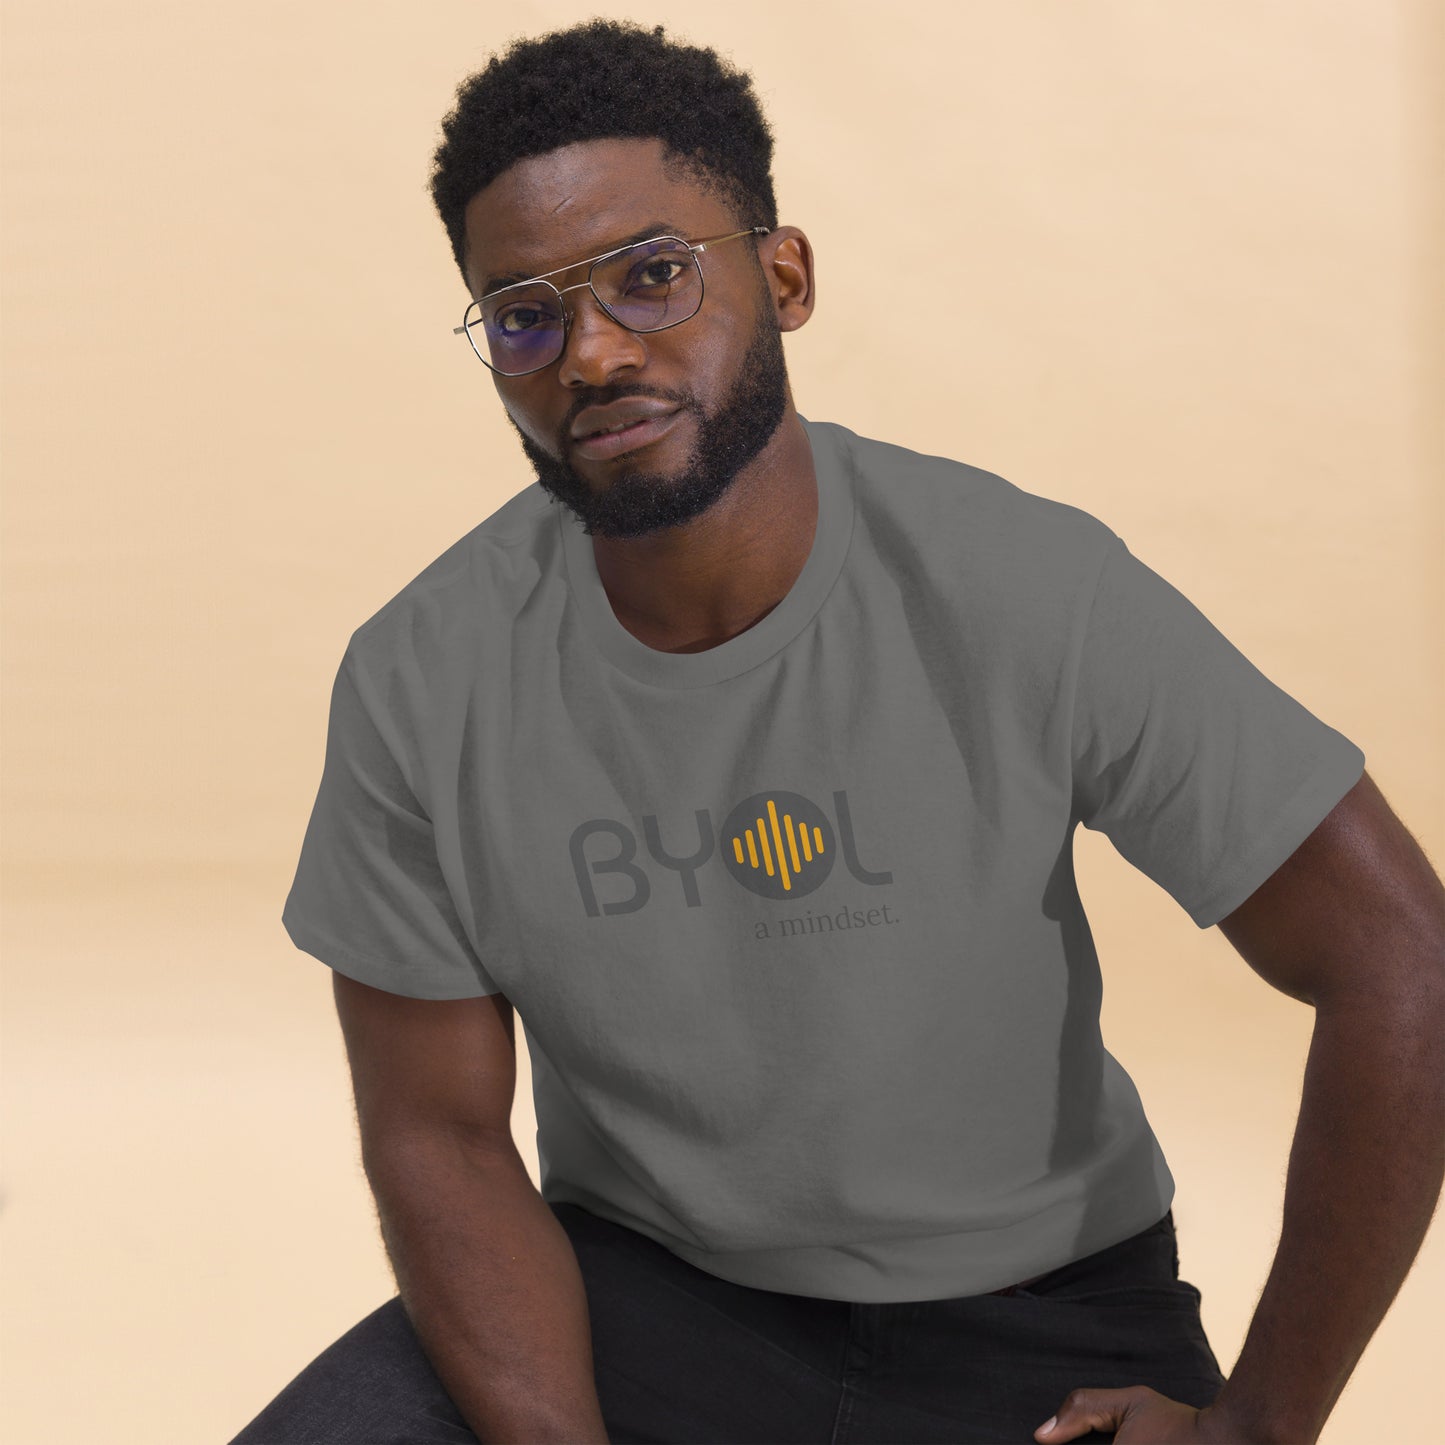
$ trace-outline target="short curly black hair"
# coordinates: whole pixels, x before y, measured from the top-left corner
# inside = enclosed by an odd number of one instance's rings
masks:
[[[596,18],[539,37],[520,39],[457,87],[455,104],[442,121],[444,141],[435,149],[429,187],[466,285],[464,211],[471,198],[520,159],[581,141],[614,137],[662,138],[669,171],[683,174],[731,210],[737,229],[756,224],[778,227],[772,171],[773,137],[747,74],[734,68],[713,50],[668,39],[661,23],[648,30],[632,22]]]

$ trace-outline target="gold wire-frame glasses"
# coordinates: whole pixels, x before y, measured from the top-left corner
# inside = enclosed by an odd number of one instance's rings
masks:
[[[668,329],[693,318],[701,306],[704,289],[703,274],[695,254],[742,236],[771,234],[769,226],[757,225],[746,229],[704,238],[691,243],[680,237],[663,234],[615,248],[597,256],[557,268],[553,271],[499,288],[468,304],[461,326],[453,328],[453,334],[465,335],[474,352],[482,362],[499,375],[518,376],[531,374],[553,364],[564,353],[573,315],[560,300],[566,292],[586,288],[606,313],[627,329],[641,334]],[[698,280],[697,306],[686,315],[654,327],[636,327],[622,321],[593,286],[592,277],[598,265],[625,252],[638,250],[670,239],[691,253]],[[508,292],[542,283],[557,296],[563,319],[562,330],[555,355],[539,365],[520,372],[503,371],[489,360],[478,345],[474,332],[485,328],[481,318],[481,304]],[[582,265],[588,265],[587,279],[569,287],[558,288],[548,278],[573,270]]]

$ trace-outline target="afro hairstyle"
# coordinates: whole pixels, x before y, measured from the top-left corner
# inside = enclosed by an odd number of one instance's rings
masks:
[[[443,141],[434,152],[429,187],[466,285],[464,210],[472,198],[499,175],[524,158],[582,141],[618,137],[661,138],[668,174],[688,179],[731,211],[738,229],[757,224],[778,227],[772,171],[773,137],[747,75],[720,58],[715,51],[668,39],[661,23],[648,30],[632,22],[595,18],[539,37],[520,39],[457,87],[454,106],[442,120]]]

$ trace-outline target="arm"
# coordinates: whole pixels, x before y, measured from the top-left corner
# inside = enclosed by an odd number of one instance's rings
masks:
[[[595,1390],[588,1309],[582,1277],[569,1238],[534,1185],[514,1147],[506,1152],[440,1136],[373,1159],[366,1170],[377,1200],[383,1236],[406,1310],[424,1350],[468,1425],[482,1442],[604,1442],[608,1439]]]
[[[1430,1222],[1445,1174],[1445,890],[1428,861],[1366,773],[1290,858],[1218,926],[1250,966],[1275,988],[1316,1009],[1300,1114],[1289,1162],[1281,1234],[1275,1258],[1238,1360],[1215,1400],[1201,1411],[1169,1399],[1148,1387],[1074,1389],[1034,1439],[1066,1442],[1092,1429],[1115,1430],[1118,1441],[1204,1445],[1312,1445],[1413,1262]]]
[[[406,1313],[431,1364],[470,1428],[482,1442],[604,1442],[607,1436],[595,1388],[588,1308],[583,1280],[570,1240],[533,1184],[513,1141],[509,1124],[516,1069],[510,1004],[501,994],[444,1001],[409,998],[372,988],[336,971],[333,983],[353,1078],[366,1175],[376,1198],[382,1231]]]
[[[1275,1258],[1238,1360],[1211,1410],[1232,1423],[1238,1440],[1314,1442],[1410,1268],[1430,1223],[1445,1175],[1445,890],[1423,853],[1366,774],[1288,861],[1218,926],[1237,951],[1271,986],[1314,1007],[1316,1015],[1298,1123],[1288,1165],[1281,1234]]]

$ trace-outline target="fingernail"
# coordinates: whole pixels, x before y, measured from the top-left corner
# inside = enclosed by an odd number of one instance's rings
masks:
[[[1047,1434],[1052,1430],[1057,1420],[1057,1416],[1053,1416],[1038,1428],[1038,1433],[1042,1433]]]

